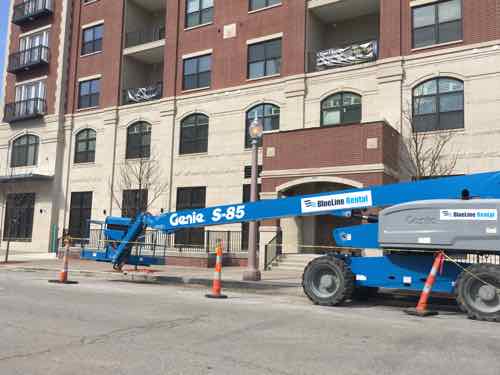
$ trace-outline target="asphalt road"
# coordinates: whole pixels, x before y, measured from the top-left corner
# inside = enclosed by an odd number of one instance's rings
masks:
[[[304,298],[295,296],[251,294],[228,291],[229,300],[211,300],[204,298],[204,288],[135,284],[81,277],[79,285],[54,285],[47,282],[47,275],[41,273],[9,272],[0,269],[0,375],[37,375],[194,374],[363,374],[419,375],[432,374],[500,375],[500,324],[471,321],[461,314],[450,312],[424,320],[406,315],[398,308],[374,303],[344,307],[328,308],[313,306]]]

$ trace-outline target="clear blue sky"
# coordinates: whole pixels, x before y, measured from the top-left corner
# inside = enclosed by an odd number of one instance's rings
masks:
[[[0,84],[0,98],[3,96],[4,78],[3,76],[4,68],[6,41],[7,28],[9,24],[8,15],[8,11],[11,0],[0,0]]]

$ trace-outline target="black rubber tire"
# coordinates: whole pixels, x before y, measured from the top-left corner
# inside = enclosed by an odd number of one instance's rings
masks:
[[[470,302],[471,291],[473,287],[478,285],[477,283],[481,284],[481,282],[469,274],[471,273],[498,288],[500,288],[500,266],[491,264],[474,264],[467,268],[467,272],[463,271],[459,276],[455,285],[455,290],[456,300],[461,310],[465,312],[470,319],[493,322],[500,322],[500,309],[492,308],[493,311],[486,311]],[[496,300],[492,301],[492,305],[500,304],[500,295],[496,294]]]
[[[352,298],[359,301],[365,301],[377,295],[379,291],[379,287],[355,287],[354,291],[352,295]]]
[[[304,292],[313,303],[324,306],[332,306],[340,304],[346,300],[350,299],[354,290],[355,276],[345,262],[333,256],[322,256],[311,261],[306,267],[303,274],[302,283]],[[322,295],[315,286],[319,280],[316,279],[320,274],[325,272],[335,276],[337,281],[335,290],[328,295]]]

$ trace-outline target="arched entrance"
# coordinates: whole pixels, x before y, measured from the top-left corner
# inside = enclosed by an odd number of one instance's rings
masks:
[[[335,228],[353,225],[360,223],[360,219],[346,218],[325,214],[326,215],[308,216],[303,216],[281,219],[280,224],[283,235],[283,253],[320,253],[336,246],[332,233]],[[314,194],[361,187],[363,185],[355,181],[338,178],[320,178],[315,177],[291,181],[276,188],[279,197],[288,197],[300,195]]]

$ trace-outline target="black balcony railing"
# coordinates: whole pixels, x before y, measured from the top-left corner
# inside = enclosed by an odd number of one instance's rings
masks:
[[[14,6],[12,22],[15,24],[20,25],[34,20],[43,17],[47,16],[52,14],[52,0],[27,0],[15,6]]]
[[[163,83],[158,83],[156,84],[138,88],[131,88],[123,90],[123,96],[122,103],[123,105],[132,104],[154,100],[161,98],[163,93]]]
[[[25,71],[41,66],[47,65],[49,62],[49,48],[42,45],[40,45],[35,47],[14,53],[9,55],[8,70],[9,72],[14,73],[21,71]]]
[[[156,28],[151,28],[129,32],[126,33],[125,43],[125,47],[127,48],[156,41],[161,40],[165,38],[165,27],[154,27]]]
[[[45,99],[39,98],[30,99],[6,104],[4,112],[4,117],[3,121],[8,123],[40,117],[46,114],[47,109]]]

